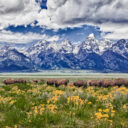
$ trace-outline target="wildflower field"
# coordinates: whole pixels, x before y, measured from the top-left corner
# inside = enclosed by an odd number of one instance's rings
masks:
[[[119,87],[115,86],[106,88],[100,87],[95,87],[79,88],[70,85],[66,86],[63,85],[58,87],[50,86],[46,84],[27,83],[25,84],[19,84],[5,85],[0,87],[0,128],[88,128],[128,128],[128,88],[124,87],[125,86]]]

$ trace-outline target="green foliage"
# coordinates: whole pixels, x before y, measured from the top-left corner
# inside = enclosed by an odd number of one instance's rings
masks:
[[[94,128],[128,128],[128,89],[124,87],[119,88],[117,87],[109,88],[87,87],[86,89],[67,86],[61,86],[57,88],[41,83],[38,84],[17,84],[0,87],[0,128],[6,128],[7,126],[13,128],[53,128],[51,127],[58,128],[87,128],[85,127]]]

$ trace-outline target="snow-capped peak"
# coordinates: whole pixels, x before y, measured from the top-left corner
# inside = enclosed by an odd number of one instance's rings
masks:
[[[87,53],[96,52],[94,53],[99,53],[99,46],[98,48],[99,44],[99,41],[95,39],[95,37],[93,33],[89,35],[81,45],[80,44],[81,49],[85,50]]]
[[[37,42],[39,43],[34,44],[34,47],[44,46],[47,42],[48,43],[46,40],[42,40],[42,41]]]
[[[88,35],[88,38],[91,38],[95,39],[95,37],[94,33],[90,33],[92,34]]]
[[[86,51],[86,53],[91,53],[92,52],[96,53],[100,55],[105,51],[112,47],[113,43],[113,42],[108,39],[103,39],[105,40],[100,41],[96,39],[93,33],[91,34],[90,34],[82,44],[80,47]]]
[[[100,43],[99,42],[98,39],[97,41],[93,33],[91,34],[86,38],[85,43],[89,45],[96,44]]]
[[[99,47],[99,51],[101,55],[104,51],[105,51],[111,48],[114,42],[113,42],[108,39],[104,39],[104,40],[100,42]]]
[[[59,43],[55,41],[50,42],[44,41],[40,41],[38,42],[30,48],[27,50],[29,50],[29,54],[31,55],[36,54],[38,54],[42,52],[47,52],[48,50],[52,50],[50,51],[57,53],[55,52],[70,53],[73,51],[73,46],[69,40],[66,39],[64,40],[63,41]]]
[[[51,42],[47,45],[46,50],[51,49],[55,50],[53,51],[56,52],[60,49],[56,41],[52,42]]]
[[[69,40],[66,39],[64,40],[59,44],[60,46],[60,50],[61,50],[67,53],[71,53],[73,50],[73,46]]]

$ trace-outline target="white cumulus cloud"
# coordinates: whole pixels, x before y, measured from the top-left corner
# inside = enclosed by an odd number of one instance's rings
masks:
[[[16,43],[27,43],[38,40],[42,40],[53,41],[58,41],[59,39],[59,37],[57,36],[49,36],[45,34],[39,34],[30,32],[25,34],[17,32],[14,33],[14,32],[2,30],[1,32],[0,30],[0,42]]]
[[[15,25],[13,26],[21,25],[25,25],[25,26],[29,24],[30,24],[36,20],[38,16],[38,12],[40,8],[40,6],[34,1],[36,0],[0,0],[0,29],[2,29],[9,26],[10,25]]]

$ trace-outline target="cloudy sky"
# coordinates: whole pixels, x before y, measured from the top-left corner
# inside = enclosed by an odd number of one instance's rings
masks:
[[[128,39],[128,0],[0,0],[0,42],[19,43],[27,43],[40,40],[58,41],[59,40],[68,39],[73,42],[83,41],[89,34],[94,33],[96,38],[100,40],[104,38],[107,38],[111,40]]]

